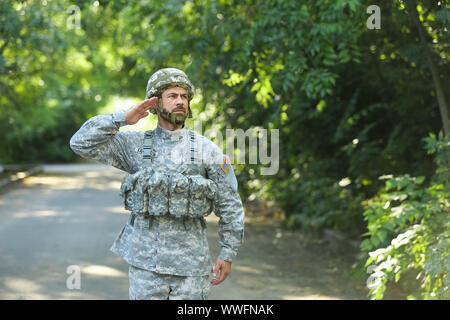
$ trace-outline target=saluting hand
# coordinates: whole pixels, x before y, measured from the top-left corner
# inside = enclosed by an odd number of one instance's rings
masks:
[[[158,105],[158,99],[157,97],[153,97],[149,99],[147,99],[133,106],[127,110],[126,115],[126,120],[129,125],[132,125],[137,123],[140,119],[144,118],[149,115],[148,109],[149,111],[152,107],[153,109],[157,109]]]

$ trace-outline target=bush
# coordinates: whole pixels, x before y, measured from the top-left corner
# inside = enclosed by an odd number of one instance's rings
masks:
[[[450,266],[449,254],[450,242],[450,176],[449,163],[450,138],[444,138],[441,133],[437,139],[434,134],[424,139],[428,154],[435,154],[436,172],[426,187],[424,176],[414,177],[407,174],[394,177],[385,175],[379,178],[386,180],[384,188],[380,190],[376,196],[364,203],[366,208],[364,216],[368,226],[367,238],[363,240],[360,246],[361,250],[367,254],[365,266],[372,273],[369,294],[372,299],[382,299],[389,284],[398,283],[407,294],[407,298],[414,299],[450,299],[448,288],[449,284],[448,273]]]
[[[290,213],[285,222],[286,227],[299,227],[305,230],[312,229],[319,231],[325,228],[337,229],[345,231],[350,234],[360,231],[362,226],[361,209],[359,205],[360,199],[356,197],[348,190],[338,185],[338,183],[332,179],[327,177],[320,177],[304,178],[300,184],[294,177],[285,181],[285,191],[281,194],[280,199],[284,210]]]

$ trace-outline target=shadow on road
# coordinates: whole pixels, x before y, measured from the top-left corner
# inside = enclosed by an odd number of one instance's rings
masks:
[[[44,173],[26,179],[19,185],[0,196],[0,299],[128,299],[128,265],[108,250],[128,217],[119,195],[120,182],[123,175],[122,171],[99,165],[83,164],[78,165],[44,166]],[[245,240],[238,255],[232,266],[232,273],[226,281],[212,289],[210,299],[366,299],[366,290],[362,284],[350,281],[342,275],[351,262],[342,257],[331,254],[319,243],[312,241],[302,234],[284,230],[278,227],[278,222],[270,220],[262,221],[249,218],[246,222]],[[212,215],[207,218],[210,249],[214,260],[219,251],[216,216]],[[69,290],[66,281],[71,275],[66,270],[73,264],[81,269],[80,290]]]

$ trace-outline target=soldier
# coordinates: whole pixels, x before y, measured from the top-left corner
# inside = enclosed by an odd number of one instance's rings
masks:
[[[190,102],[193,96],[193,86],[184,72],[173,67],[156,71],[148,81],[145,100],[127,110],[121,110],[109,115],[98,115],[91,118],[75,133],[70,142],[71,149],[80,156],[116,167],[128,173],[122,181],[121,192],[126,209],[131,211],[130,217],[111,247],[111,251],[122,257],[129,265],[129,299],[207,299],[210,291],[210,284],[217,285],[226,279],[231,270],[231,263],[243,241],[244,225],[244,210],[237,189],[237,181],[229,160],[213,142],[203,136],[185,128],[185,119],[192,116]],[[211,260],[206,234],[206,224],[204,218],[213,211],[219,218],[219,239],[221,250],[214,266]],[[156,129],[143,132],[119,132],[121,126],[136,124],[139,120],[148,116],[150,112],[158,115],[158,124]],[[214,278],[210,281],[211,271]]]

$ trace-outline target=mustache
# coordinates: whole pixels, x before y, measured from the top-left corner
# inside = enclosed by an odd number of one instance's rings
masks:
[[[185,108],[183,107],[176,107],[176,108],[172,110],[172,113],[180,110],[184,112],[186,112]]]

